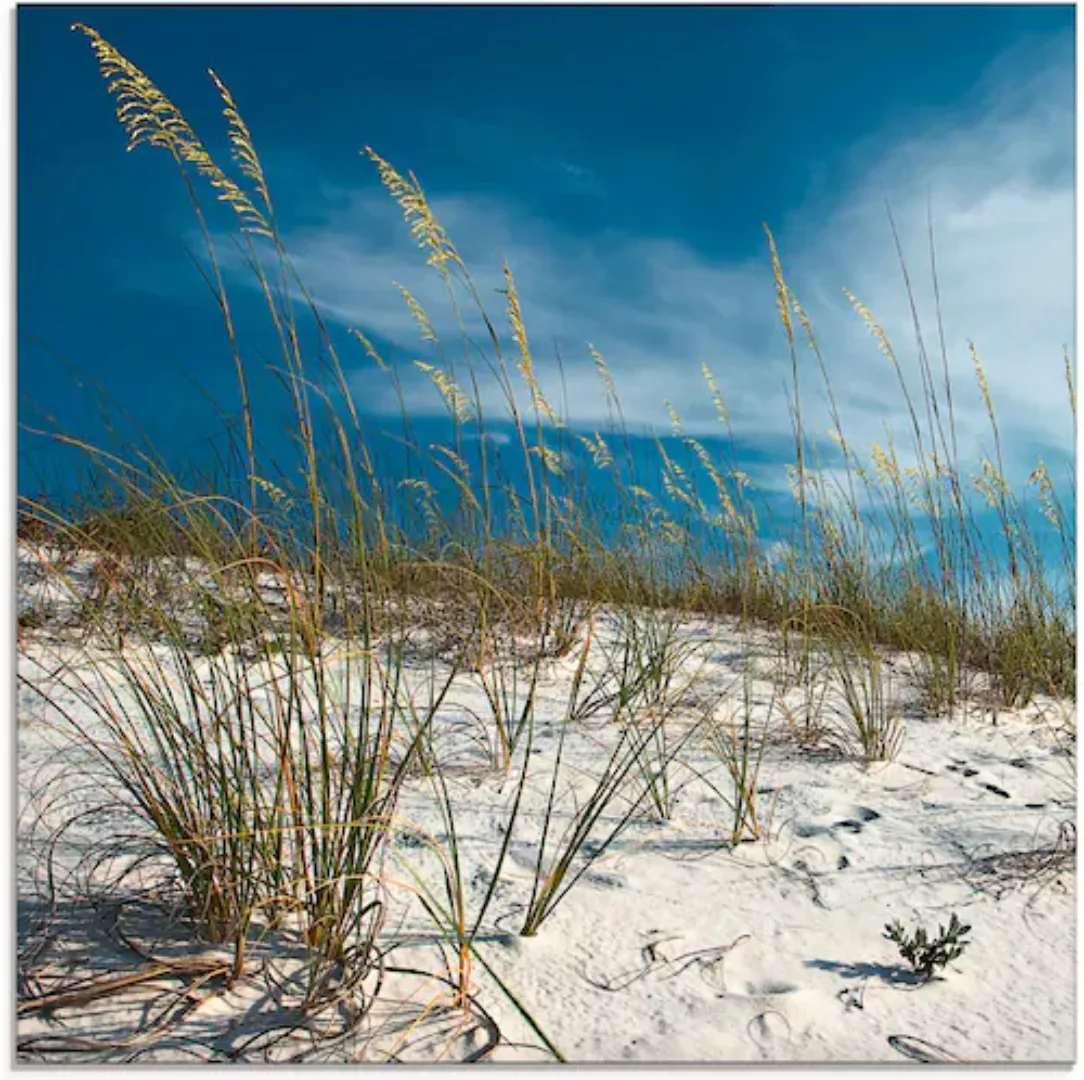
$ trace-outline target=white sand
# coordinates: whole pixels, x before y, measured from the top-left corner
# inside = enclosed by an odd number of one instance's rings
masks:
[[[727,791],[726,773],[702,744],[691,740],[672,773],[679,791],[671,821],[639,818],[583,876],[532,939],[518,937],[538,849],[538,831],[575,658],[549,664],[538,695],[536,746],[526,800],[477,949],[570,1062],[904,1062],[910,1058],[976,1062],[1069,1062],[1075,1056],[1075,863],[1066,859],[1058,873],[1043,872],[1041,852],[1056,845],[1059,825],[1075,817],[1075,780],[1056,733],[1072,719],[1071,704],[1044,700],[1021,712],[932,718],[906,713],[902,749],[893,764],[872,765],[803,751],[786,734],[777,710],[758,782],[764,838],[728,850],[724,842],[731,811],[704,779]],[[40,839],[67,811],[34,798],[44,780],[78,759],[70,750],[55,758],[54,716],[30,686],[19,689],[20,947],[38,976],[37,992],[92,971],[132,972],[143,963],[110,932],[108,907],[57,910],[47,945],[35,958],[42,870]],[[305,1052],[315,1061],[460,1059],[487,1046],[485,1025],[426,1006],[446,989],[419,976],[392,973],[368,1019],[349,1038],[314,1049],[301,1037],[277,1046],[274,1059]],[[475,676],[463,675],[440,712],[465,865],[472,914],[485,893],[509,814],[515,779],[492,771],[474,738],[487,707]],[[195,1008],[141,1057],[188,1061],[238,1049],[245,1038],[285,1019],[265,980],[298,964],[268,945],[261,973]],[[21,1017],[19,1039],[123,1039],[176,1003],[182,980],[163,978],[93,1002]],[[972,926],[965,954],[925,986],[914,982],[882,928],[893,919],[934,930],[954,912]],[[401,942],[389,963],[432,973],[442,968],[432,923],[405,887],[391,890],[386,943]],[[740,699],[739,658],[749,645],[732,625],[698,620],[683,629],[705,663],[697,695],[717,689]],[[547,1052],[488,974],[475,964],[476,999],[501,1029],[492,1061],[546,1060]],[[618,734],[602,713],[569,736],[562,772],[583,796]],[[18,671],[40,686],[44,667],[69,680],[80,650],[37,631],[24,637]],[[131,825],[115,815],[74,827],[54,853],[62,866]],[[121,925],[144,942],[155,936],[155,955],[190,956],[201,949],[165,925],[146,926],[135,909],[122,912]],[[412,779],[398,810],[440,838],[444,832],[429,785]],[[433,857],[404,841],[394,844],[394,876],[406,883],[408,862],[428,881],[438,882]],[[623,804],[615,803],[591,836],[600,842]],[[773,687],[759,680],[753,686],[763,718]],[[58,783],[72,791],[89,776],[81,766]],[[566,790],[555,819],[563,825],[575,809]],[[674,717],[678,735],[695,713],[691,690],[689,707]],[[82,722],[95,723],[71,695],[59,694]],[[905,661],[896,664],[899,692],[911,693]],[[91,803],[97,784],[76,798]],[[341,678],[342,659],[328,662]]]

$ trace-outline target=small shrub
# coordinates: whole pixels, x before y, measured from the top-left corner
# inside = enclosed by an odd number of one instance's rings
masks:
[[[898,920],[886,925],[884,937],[897,944],[901,956],[924,981],[931,979],[936,969],[941,968],[961,956],[969,942],[965,938],[971,927],[960,922],[954,912],[947,928],[939,926],[936,938],[930,939],[924,927],[919,926],[910,936]]]

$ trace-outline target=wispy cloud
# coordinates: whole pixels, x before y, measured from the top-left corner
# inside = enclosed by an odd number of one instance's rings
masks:
[[[1073,70],[1061,54],[1022,75],[1018,66],[995,68],[975,108],[857,161],[857,179],[834,205],[814,206],[781,224],[777,237],[789,282],[813,320],[852,445],[884,440],[886,426],[902,446],[908,443],[907,415],[894,373],[842,291],[853,291],[884,326],[918,395],[915,328],[885,210],[890,203],[911,278],[926,346],[938,371],[941,359],[927,232],[927,198],[932,206],[944,335],[962,453],[972,458],[990,447],[989,428],[972,369],[967,340],[973,340],[985,366],[1015,478],[1030,466],[1032,453],[1071,453],[1073,435],[1063,377],[1063,347],[1073,345]],[[514,267],[543,386],[575,424],[604,424],[608,407],[585,343],[595,344],[615,371],[625,416],[631,423],[669,427],[663,399],[671,401],[692,433],[718,431],[715,409],[699,373],[701,361],[709,363],[725,395],[737,436],[766,442],[791,436],[787,391],[790,369],[766,254],[740,262],[714,262],[679,240],[570,235],[526,214],[515,201],[430,192],[435,209],[462,251],[495,320],[503,308],[501,258]],[[413,321],[392,282],[406,284],[449,342],[457,338],[454,316],[439,278],[425,267],[390,199],[370,185],[355,192],[335,192],[324,222],[286,237],[298,269],[329,317],[396,344],[404,360],[423,355]],[[831,426],[814,355],[799,345],[807,428],[820,434]],[[380,389],[383,376],[359,363],[355,377],[372,409],[399,409],[393,395]],[[431,387],[408,383],[409,406],[420,411],[444,407]],[[563,387],[553,358],[560,350]]]

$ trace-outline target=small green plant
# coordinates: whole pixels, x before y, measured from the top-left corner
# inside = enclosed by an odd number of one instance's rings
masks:
[[[886,924],[884,937],[897,944],[901,956],[925,982],[931,979],[935,971],[960,957],[969,943],[965,938],[971,927],[960,922],[954,912],[947,928],[939,925],[937,937],[930,939],[925,928],[919,926],[909,936],[899,920]]]

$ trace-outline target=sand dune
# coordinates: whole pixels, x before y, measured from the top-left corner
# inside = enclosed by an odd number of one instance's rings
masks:
[[[149,893],[137,899],[110,886],[112,868],[143,850],[138,839],[105,850],[140,824],[117,809],[74,822],[50,849],[45,840],[78,809],[110,800],[96,767],[68,742],[58,704],[92,732],[96,724],[77,688],[111,676],[87,666],[88,647],[42,629],[24,637],[19,660],[20,924],[20,1049],[27,1059],[63,1049],[64,1059],[453,1060],[533,1061],[553,1056],[522,1014],[571,1062],[904,1062],[1068,1062],[1075,1056],[1074,776],[1065,741],[1072,703],[1039,699],[1023,711],[995,712],[975,706],[951,716],[927,716],[917,707],[907,657],[887,658],[902,713],[900,750],[892,762],[869,764],[823,744],[803,747],[794,726],[803,692],[772,682],[772,640],[731,623],[688,619],[679,628],[690,648],[676,682],[689,676],[665,729],[675,756],[667,768],[670,819],[660,820],[636,767],[590,830],[574,866],[585,871],[532,938],[519,936],[539,861],[542,824],[560,747],[559,785],[542,864],[551,863],[562,831],[581,811],[623,735],[605,708],[568,726],[564,718],[578,653],[548,664],[537,689],[529,774],[501,873],[475,944],[473,1013],[447,1008],[450,988],[438,978],[449,956],[415,894],[421,881],[439,887],[442,863],[417,836],[448,840],[431,780],[413,775],[396,810],[413,827],[390,840],[386,863],[385,972],[378,996],[341,1002],[318,1020],[321,1038],[298,1025],[289,986],[304,968],[304,948],[281,931],[254,946],[242,979],[225,987],[223,954],[202,944]],[[443,758],[471,912],[487,895],[512,811],[519,765],[498,769],[486,736],[488,705],[476,674],[461,673],[438,712],[434,742]],[[732,784],[709,736],[734,731],[737,701],[749,700],[763,755],[754,783],[761,837],[730,846]],[[923,983],[882,933],[891,920],[936,931],[954,913],[971,928],[963,955]],[[616,643],[621,624],[602,614],[590,663]],[[344,682],[353,658],[332,646],[324,671]],[[173,663],[165,646],[133,643],[128,653]],[[418,661],[411,692],[423,696],[436,668]],[[607,846],[603,842],[637,799],[637,810]],[[275,694],[275,674],[267,671],[264,693]],[[110,692],[131,696],[118,676]],[[80,997],[80,979],[100,980]],[[54,896],[44,872],[52,860]]]

